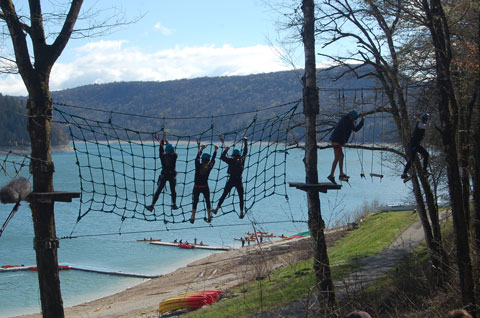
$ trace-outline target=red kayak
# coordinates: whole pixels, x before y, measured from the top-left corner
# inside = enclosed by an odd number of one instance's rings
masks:
[[[5,268],[10,268],[23,267],[23,265],[12,265],[6,264],[8,265],[3,265],[0,267]]]
[[[195,248],[195,246],[191,244],[185,243],[180,243],[179,246],[181,248],[191,249]]]

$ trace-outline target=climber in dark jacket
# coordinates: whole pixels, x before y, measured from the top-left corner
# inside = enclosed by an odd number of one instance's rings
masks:
[[[359,116],[356,110],[352,110],[347,114],[340,119],[330,137],[331,142],[334,150],[334,160],[332,164],[331,172],[327,179],[333,183],[335,182],[334,174],[338,163],[340,171],[339,180],[348,180],[349,176],[346,175],[343,170],[343,165],[344,155],[342,149],[343,145],[348,142],[349,139],[352,132],[353,131],[357,132],[363,127],[364,123],[364,119],[363,115],[359,124],[355,126],[355,121]]]
[[[235,187],[237,191],[239,197],[240,207],[240,216],[241,220],[244,216],[244,190],[243,186],[242,175],[244,168],[245,161],[248,149],[248,144],[247,137],[243,137],[244,145],[243,153],[244,154],[240,155],[240,150],[236,149],[233,150],[232,157],[227,157],[227,153],[230,147],[225,148],[221,155],[221,160],[228,164],[228,168],[227,173],[230,175],[227,181],[222,195],[220,198],[216,208],[214,211],[215,215],[217,213],[226,197],[230,192],[233,187]]]

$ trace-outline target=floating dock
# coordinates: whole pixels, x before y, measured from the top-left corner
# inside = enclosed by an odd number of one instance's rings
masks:
[[[214,250],[227,251],[232,249],[231,247],[223,246],[212,246],[208,245],[190,244],[190,243],[188,244],[192,246],[192,248],[205,249],[210,250]],[[161,241],[157,242],[150,242],[150,244],[157,245],[170,246],[175,247],[179,247],[180,249],[180,244],[182,243],[168,242],[164,242]]]
[[[75,270],[105,274],[111,275],[133,277],[140,278],[144,278],[148,279],[160,277],[162,275],[152,275],[137,273],[129,273],[115,270],[82,265],[62,264],[58,266],[60,270]],[[33,271],[37,271],[37,266],[12,265],[5,265],[8,267],[2,266],[0,269],[0,273],[2,272],[23,271],[28,270]]]

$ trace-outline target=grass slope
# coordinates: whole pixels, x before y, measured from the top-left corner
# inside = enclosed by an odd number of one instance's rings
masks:
[[[241,317],[267,309],[272,306],[282,306],[298,299],[304,298],[315,289],[315,277],[312,271],[313,258],[307,261],[302,261],[277,270],[264,280],[252,282],[235,288],[228,293],[230,297],[210,306],[188,313],[182,317],[202,317],[206,318],[223,317]],[[417,215],[410,212],[396,212],[392,213],[380,213],[372,214],[364,218],[359,229],[351,232],[336,243],[329,251],[331,265],[349,262],[354,259],[373,255],[383,250],[400,234],[410,225],[417,220]],[[352,272],[361,265],[344,264],[339,266],[332,266],[332,273],[334,280],[338,280]]]

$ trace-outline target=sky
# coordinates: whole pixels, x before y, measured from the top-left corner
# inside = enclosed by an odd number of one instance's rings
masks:
[[[244,75],[279,71],[292,69],[292,64],[286,61],[285,57],[290,50],[283,45],[279,45],[278,39],[288,35],[277,32],[281,13],[270,6],[272,0],[102,0],[85,0],[82,9],[82,14],[96,17],[76,22],[78,26],[84,26],[88,23],[104,20],[120,12],[126,20],[131,21],[140,18],[137,22],[117,27],[112,32],[99,36],[76,39],[71,39],[52,70],[50,85],[51,91],[59,90],[97,83],[104,83],[124,81],[163,81],[210,76],[221,76]],[[27,95],[21,76],[1,74],[0,79],[0,93],[6,95]],[[60,4],[68,2],[64,0],[42,0],[43,13],[62,9]],[[296,67],[303,68],[303,47],[298,44],[292,58]],[[25,0],[13,1],[18,11],[28,9]],[[4,54],[11,39],[6,39],[0,46],[0,55]],[[49,31],[55,31],[55,24],[45,28]]]

